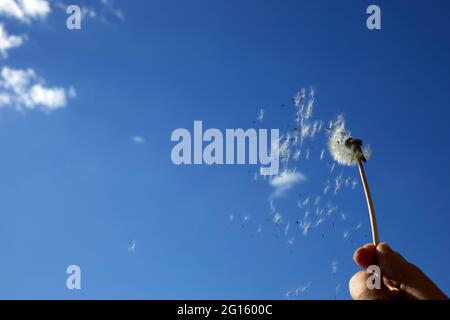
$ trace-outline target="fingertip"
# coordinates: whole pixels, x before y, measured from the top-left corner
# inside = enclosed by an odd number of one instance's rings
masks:
[[[363,268],[367,268],[370,265],[375,261],[375,247],[371,244],[367,244],[357,249],[354,254],[353,257],[354,260],[357,265]]]
[[[369,276],[366,272],[360,271],[353,275],[349,282],[349,288],[352,299],[357,300],[385,300],[389,298],[384,291],[380,289],[368,289],[367,283]]]
[[[382,253],[389,253],[394,251],[390,248],[390,246],[385,242],[381,242],[383,243],[379,243],[376,248],[377,250],[378,251]]]

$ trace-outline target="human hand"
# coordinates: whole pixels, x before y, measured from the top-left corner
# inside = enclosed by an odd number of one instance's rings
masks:
[[[350,294],[354,300],[378,300],[407,299],[438,300],[449,298],[417,267],[406,260],[398,253],[394,251],[385,243],[381,243],[376,247],[372,244],[367,244],[357,249],[354,254],[354,260],[357,265],[365,269],[372,265],[377,265],[381,268],[382,284],[381,289],[369,289],[367,285],[367,281],[371,274],[364,271],[357,272],[351,279],[349,283]]]

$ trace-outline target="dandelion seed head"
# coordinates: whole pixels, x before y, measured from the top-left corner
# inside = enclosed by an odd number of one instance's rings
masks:
[[[350,132],[346,130],[344,121],[343,117],[338,117],[338,119],[334,125],[334,129],[331,131],[328,142],[328,146],[330,153],[334,160],[340,164],[345,165],[355,165],[360,159],[365,160],[369,159],[371,154],[370,148],[365,146],[363,147],[360,146],[362,140],[354,139],[352,138]]]

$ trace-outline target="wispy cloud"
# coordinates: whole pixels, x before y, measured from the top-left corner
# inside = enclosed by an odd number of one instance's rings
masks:
[[[17,69],[7,66],[3,66],[0,71],[0,107],[12,107],[19,111],[37,109],[48,112],[65,107],[69,99],[75,97],[76,93],[73,87],[67,89],[59,86],[51,87],[47,86],[43,78],[39,77],[32,68],[22,69]],[[44,20],[51,12],[50,0],[0,0],[0,17],[4,17],[28,24],[35,20]],[[3,23],[0,23],[0,58],[7,58],[9,50],[21,46],[24,42],[25,36],[9,35]]]
[[[9,35],[5,28],[3,24],[0,23],[0,58],[6,58],[8,55],[8,50],[18,47],[22,45],[24,41],[24,37],[22,36],[13,35]]]
[[[113,0],[102,0],[94,1],[91,0],[87,1],[82,1],[78,4],[80,7],[83,21],[86,18],[97,20],[104,23],[109,23],[110,18],[112,17],[125,22],[125,16],[122,10],[117,6]],[[54,7],[64,12],[71,3],[62,0],[58,0],[54,2]]]
[[[77,96],[74,88],[67,89],[60,87],[46,87],[44,80],[37,76],[33,69],[14,69],[7,67],[2,67],[0,74],[0,107],[10,106],[15,108],[20,111],[27,109],[31,109],[39,108],[44,111],[49,112],[66,106],[68,99]]]
[[[145,138],[141,136],[134,136],[132,139],[133,142],[137,144],[142,144],[146,142]]]
[[[50,4],[48,0],[0,0],[0,16],[3,16],[15,19],[25,23],[29,23],[33,20],[46,18],[51,11]]]
[[[297,171],[284,170],[278,175],[273,178],[269,181],[270,185],[275,188],[270,197],[272,198],[279,197],[284,195],[297,184],[298,184],[307,180],[306,176],[301,173]]]

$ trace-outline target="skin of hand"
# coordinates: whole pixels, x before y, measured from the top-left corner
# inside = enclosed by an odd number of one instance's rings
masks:
[[[366,269],[371,265],[379,265],[383,279],[381,289],[369,289],[367,286],[367,281],[371,274],[364,271],[357,272],[351,279],[349,283],[350,294],[354,300],[405,300],[409,299],[432,300],[447,300],[448,298],[420,269],[406,260],[398,253],[393,250],[385,243],[380,243],[376,247],[372,244],[367,244],[357,249],[354,254],[354,260],[361,268]]]

